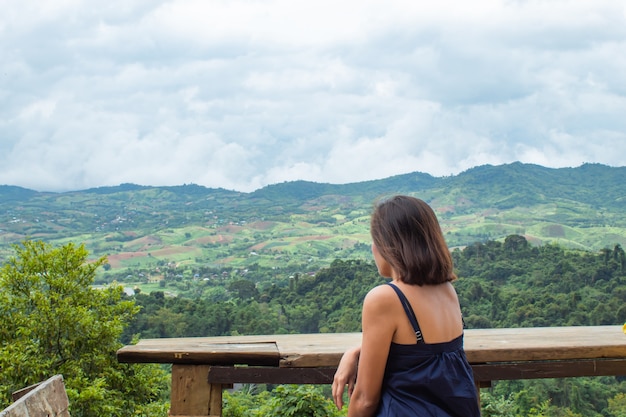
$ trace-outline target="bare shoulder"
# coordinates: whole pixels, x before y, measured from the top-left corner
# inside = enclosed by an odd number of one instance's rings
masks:
[[[377,308],[387,308],[397,297],[394,292],[392,288],[388,285],[383,284],[373,288],[367,294],[364,300],[364,307]]]

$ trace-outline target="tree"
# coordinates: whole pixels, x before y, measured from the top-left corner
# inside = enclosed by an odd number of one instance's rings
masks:
[[[232,292],[235,296],[235,297],[243,300],[247,300],[252,298],[256,299],[260,295],[254,283],[251,281],[244,279],[233,281],[228,287],[228,290]]]
[[[63,374],[70,403],[71,413],[73,417],[110,416],[142,416],[165,408],[160,396],[167,390],[167,376],[158,366],[119,364],[114,353],[122,346],[119,340],[125,326],[138,311],[134,301],[124,299],[123,288],[117,284],[96,290],[92,286],[97,268],[106,262],[105,257],[89,263],[88,254],[83,245],[77,246],[70,243],[56,249],[40,241],[26,241],[14,246],[16,256],[10,258],[0,270],[0,312],[3,324],[0,330],[0,408],[7,407],[11,392],[46,379],[55,374]]]

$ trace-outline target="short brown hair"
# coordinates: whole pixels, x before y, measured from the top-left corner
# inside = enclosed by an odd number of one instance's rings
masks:
[[[376,206],[371,218],[371,233],[373,241],[382,257],[398,272],[402,281],[409,284],[424,285],[434,285],[456,280],[452,258],[446,243],[436,216],[431,207],[423,201],[413,197],[400,195],[384,200]]]

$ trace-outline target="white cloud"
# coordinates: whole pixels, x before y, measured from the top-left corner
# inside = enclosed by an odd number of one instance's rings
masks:
[[[54,0],[42,4],[5,0],[0,22],[0,94],[4,109],[0,113],[0,182],[53,191],[130,182],[155,185],[191,183],[249,191],[270,183],[301,179],[325,182],[354,182],[414,171],[446,176],[483,163],[498,164],[518,160],[550,166],[575,166],[588,161],[622,166],[626,155],[626,56],[626,18],[622,2],[609,0],[541,1],[484,0],[475,2],[381,0],[344,1],[230,0],[137,0],[94,3]]]

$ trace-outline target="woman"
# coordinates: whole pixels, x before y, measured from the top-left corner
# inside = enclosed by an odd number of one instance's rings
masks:
[[[372,252],[380,275],[391,279],[391,283],[373,288],[364,299],[362,314],[362,341],[361,346],[348,351],[343,355],[334,378],[332,389],[334,401],[340,410],[343,405],[343,393],[347,384],[350,397],[348,417],[390,416],[398,417],[407,416],[469,417],[480,416],[477,394],[471,369],[463,349],[463,322],[457,295],[451,283],[456,278],[450,253],[433,210],[423,201],[409,196],[396,196],[378,205],[371,218]]]

